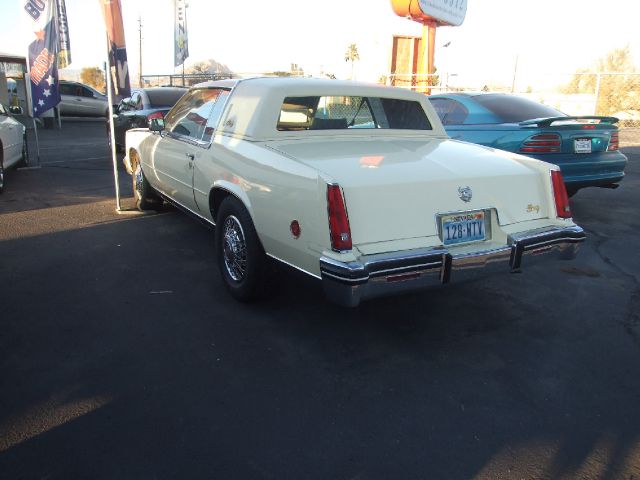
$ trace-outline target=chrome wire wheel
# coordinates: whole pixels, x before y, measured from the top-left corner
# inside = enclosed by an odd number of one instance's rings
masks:
[[[2,193],[4,188],[4,171],[2,158],[0,158],[0,193]]]
[[[142,170],[139,164],[136,164],[136,167],[134,171],[133,178],[133,189],[134,195],[137,201],[141,201],[143,198],[144,179],[143,175]]]
[[[247,246],[245,236],[240,221],[235,216],[231,215],[225,219],[223,227],[223,259],[227,272],[232,279],[237,282],[241,282],[245,277],[247,270]]]

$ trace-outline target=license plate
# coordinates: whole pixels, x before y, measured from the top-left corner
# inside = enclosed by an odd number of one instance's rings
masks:
[[[592,151],[592,146],[591,139],[575,139],[574,142],[574,149],[575,153],[591,153]]]
[[[442,234],[442,238],[444,245],[453,245],[470,242],[485,240],[486,236],[485,213],[483,210],[478,212],[473,212],[449,215],[443,215],[441,218]]]

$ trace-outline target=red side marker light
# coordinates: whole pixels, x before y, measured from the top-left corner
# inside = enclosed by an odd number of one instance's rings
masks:
[[[290,225],[290,229],[291,233],[295,239],[299,238],[301,234],[301,228],[298,221],[297,220],[293,220]]]

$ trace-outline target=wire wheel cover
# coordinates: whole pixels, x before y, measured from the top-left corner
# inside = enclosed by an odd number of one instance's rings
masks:
[[[246,274],[247,264],[247,245],[242,227],[238,219],[235,216],[231,215],[225,219],[223,227],[223,258],[226,269],[229,275],[234,281],[239,282],[243,280]]]

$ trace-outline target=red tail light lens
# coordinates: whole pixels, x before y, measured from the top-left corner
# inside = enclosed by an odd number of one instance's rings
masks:
[[[551,177],[556,207],[557,217],[562,218],[571,218],[572,215],[568,197],[563,177],[560,171],[551,171]]]
[[[160,119],[164,118],[164,114],[161,112],[156,112],[152,113],[147,116],[147,120],[149,123],[154,119]]]
[[[612,132],[610,140],[609,145],[607,149],[609,151],[614,151],[619,149],[619,133],[617,132]]]
[[[527,153],[555,153],[560,152],[561,142],[560,134],[539,134],[530,137],[523,143],[520,149],[520,152]]]
[[[341,190],[338,185],[328,185],[327,192],[328,211],[331,243],[332,249],[338,251],[352,250],[352,242],[349,222]]]

